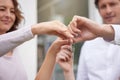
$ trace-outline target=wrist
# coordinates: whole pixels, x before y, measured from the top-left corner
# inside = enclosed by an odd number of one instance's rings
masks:
[[[31,30],[32,34],[35,35],[36,35],[36,29],[35,25],[32,25]]]
[[[66,70],[63,71],[65,75],[66,74],[74,73],[74,72],[72,68],[70,70],[64,71]]]
[[[50,47],[47,52],[47,56],[56,57],[56,53],[58,52],[54,51],[55,50],[51,48],[53,47]]]
[[[75,80],[74,71],[72,70],[68,71],[64,71],[65,80]]]
[[[38,23],[40,24],[36,24],[32,25],[31,30],[34,36],[35,35],[46,34],[44,32],[46,31],[44,29],[42,23]]]
[[[112,41],[114,38],[114,29],[113,29],[111,24],[107,24],[109,25],[105,25],[103,28],[103,32],[102,33],[103,35],[102,36],[104,39],[108,41]]]

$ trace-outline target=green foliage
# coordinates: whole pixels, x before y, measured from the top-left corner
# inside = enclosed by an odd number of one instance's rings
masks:
[[[73,45],[74,51],[74,64],[78,64],[80,54],[81,48],[83,44],[84,43],[77,43]]]

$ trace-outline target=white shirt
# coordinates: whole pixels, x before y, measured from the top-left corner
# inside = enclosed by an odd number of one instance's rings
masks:
[[[116,44],[120,45],[120,25],[112,25],[113,28],[115,32],[115,36],[114,40]]]
[[[119,61],[120,57],[119,55],[120,53],[118,44],[119,46],[120,44],[120,25],[112,25],[113,28],[115,32],[115,35],[114,44],[110,44],[101,39],[98,38],[98,39],[93,40],[86,42],[82,48],[81,55],[80,57],[78,69],[77,80],[117,80],[120,75],[119,73],[120,71],[119,64],[120,66]],[[107,56],[109,59],[109,56],[111,56],[111,60],[107,61]],[[103,68],[101,71],[102,66],[106,66],[106,70]],[[107,71],[107,66],[104,64],[108,64],[108,68],[108,69]],[[109,65],[109,64],[114,65],[113,67]],[[107,45],[108,43],[108,47]]]
[[[1,35],[0,36],[0,56],[4,55],[6,53],[10,50],[12,50],[16,47],[24,42],[33,38],[34,37],[31,31],[31,27],[25,27],[23,28],[22,28],[18,30],[11,32]]]
[[[118,80],[120,69],[119,70],[120,66],[120,46],[118,45],[112,44],[103,40],[102,38],[97,38],[94,40],[88,41],[83,45],[79,61],[78,71],[77,76],[77,80]]]

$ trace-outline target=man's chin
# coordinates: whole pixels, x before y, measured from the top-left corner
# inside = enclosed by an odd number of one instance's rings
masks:
[[[108,19],[103,22],[106,24],[120,24],[120,21],[115,19]]]
[[[108,24],[117,24],[117,22],[112,20],[108,20],[110,21],[106,21],[103,23]]]

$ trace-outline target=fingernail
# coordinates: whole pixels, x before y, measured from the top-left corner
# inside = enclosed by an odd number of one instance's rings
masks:
[[[76,34],[75,37],[76,38],[80,36],[80,34]]]
[[[71,38],[70,40],[70,44],[73,44],[73,40]]]
[[[71,34],[71,38],[74,38],[73,34],[72,36]]]

